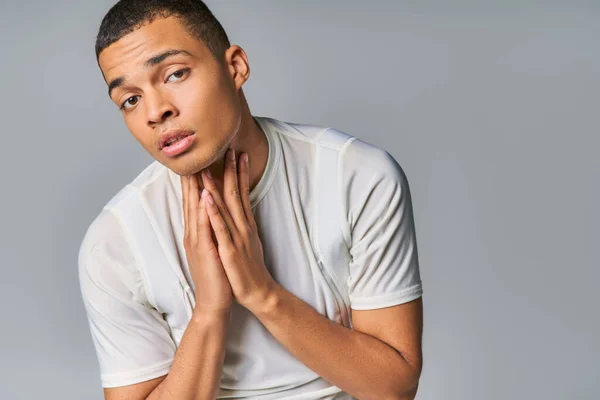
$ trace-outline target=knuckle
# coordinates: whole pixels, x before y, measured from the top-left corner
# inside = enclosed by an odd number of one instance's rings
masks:
[[[230,246],[224,246],[218,250],[223,254],[223,256],[229,259],[231,259],[234,257],[235,253],[236,252],[234,247]]]
[[[253,215],[250,211],[249,217],[247,221],[248,230],[253,233],[256,232],[257,232],[257,226],[253,217]]]
[[[249,223],[247,221],[240,224],[239,229],[240,234],[245,237],[250,237],[252,229]]]
[[[235,198],[235,199],[239,199],[240,198],[239,191],[236,189],[234,188],[229,191],[230,195],[231,196]]]
[[[239,232],[230,236],[232,236],[232,241],[234,244],[236,248],[244,248],[246,240],[244,236],[241,232]]]

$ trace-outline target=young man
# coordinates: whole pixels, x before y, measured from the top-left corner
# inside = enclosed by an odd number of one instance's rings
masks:
[[[97,39],[96,54],[111,99],[120,110],[131,133],[156,160],[112,198],[89,226],[79,250],[79,278],[106,399],[222,399],[227,398],[278,399],[414,399],[422,366],[422,291],[409,186],[401,168],[386,151],[333,129],[252,116],[241,88],[251,74],[244,49],[229,43],[223,28],[200,0],[121,0],[104,16]],[[317,163],[324,154],[336,164]]]

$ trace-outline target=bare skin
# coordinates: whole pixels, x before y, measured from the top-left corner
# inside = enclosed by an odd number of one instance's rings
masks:
[[[249,77],[250,71],[246,54],[239,46],[230,46],[221,62],[212,55],[204,43],[189,34],[175,16],[156,20],[139,28],[108,47],[99,55],[99,64],[107,84],[120,77],[124,77],[124,83],[110,91],[111,100],[120,108],[126,124],[133,135],[152,157],[181,176],[185,225],[185,250],[195,287],[198,288],[194,313],[181,341],[169,374],[134,385],[105,389],[105,398],[110,400],[133,399],[214,399],[218,391],[226,345],[225,341],[233,294],[219,257],[205,204],[199,195],[204,186],[200,174],[202,170],[211,171],[211,187],[223,192],[225,157],[228,148],[235,149],[236,154],[248,153],[253,161],[248,168],[240,168],[242,184],[234,190],[245,193],[249,211],[249,191],[260,179],[266,166],[268,154],[268,143],[263,131],[254,121],[241,88]],[[175,157],[168,157],[159,150],[160,135],[171,128],[194,131],[195,143],[187,151]],[[143,66],[147,60],[170,50],[182,50],[186,52],[167,57],[160,63],[151,67]]]
[[[131,33],[106,49],[100,56],[101,67],[108,84],[120,76],[126,76],[127,83],[112,92],[112,100],[119,105],[130,99],[123,113],[126,123],[136,138],[153,157],[182,176],[182,188],[187,184],[186,195],[187,219],[186,232],[190,232],[188,225],[197,223],[196,240],[187,240],[186,253],[209,245],[206,224],[210,223],[218,256],[187,255],[194,268],[207,268],[193,273],[195,284],[215,284],[222,296],[201,299],[198,309],[187,328],[168,375],[132,386],[105,390],[108,399],[210,399],[215,397],[222,366],[228,317],[227,305],[233,298],[253,313],[275,338],[294,356],[328,382],[355,397],[365,399],[411,400],[415,397],[422,366],[421,336],[422,332],[422,302],[420,298],[403,304],[372,310],[352,310],[353,329],[349,329],[329,319],[271,279],[262,259],[262,248],[248,204],[248,192],[262,176],[268,154],[268,145],[262,131],[253,122],[240,87],[250,76],[246,55],[237,45],[226,50],[223,67],[210,55],[202,43],[188,35],[175,18],[155,21]],[[166,157],[158,151],[157,142],[161,131],[175,128],[196,131],[196,143],[189,151],[174,159]],[[145,61],[156,54],[173,48],[183,48],[193,56],[172,56],[153,69],[142,67]],[[239,155],[246,152],[251,160],[248,168],[238,159],[224,157],[229,146]],[[201,188],[209,191],[198,202],[188,194],[197,195]],[[189,207],[198,207],[196,217],[191,216]],[[224,272],[230,288],[229,294],[220,269]],[[213,180],[208,177],[204,169],[210,170]]]
[[[111,91],[111,99],[119,109],[125,104],[121,112],[127,126],[135,138],[152,157],[179,175],[198,174],[203,168],[209,168],[218,185],[222,187],[224,158],[227,148],[232,147],[238,155],[245,151],[252,157],[250,183],[253,188],[264,172],[268,155],[268,142],[260,127],[254,122],[241,86],[249,79],[250,71],[247,55],[241,47],[233,45],[225,52],[223,61],[219,62],[202,42],[188,33],[175,16],[156,20],[137,29],[106,48],[99,56],[99,64],[107,84],[119,77],[125,77],[125,83]],[[195,144],[184,153],[174,158],[166,156],[158,149],[160,134],[171,129],[179,129],[195,131]],[[166,58],[158,65],[148,68],[143,65],[151,57],[172,49],[186,51],[191,55],[179,54]]]

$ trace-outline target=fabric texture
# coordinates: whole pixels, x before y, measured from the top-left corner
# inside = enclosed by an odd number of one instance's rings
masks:
[[[266,266],[276,281],[328,318],[339,323],[354,310],[375,309],[405,303],[421,296],[422,292],[411,198],[407,179],[400,166],[388,152],[356,138],[340,151],[338,169],[316,171],[315,157],[319,136],[327,127],[289,123],[266,117],[254,117],[266,135],[269,143],[269,154],[264,174],[249,196],[263,246]],[[191,314],[195,292],[183,246],[184,224],[179,176],[155,160],[110,200],[88,227],[79,249],[79,276],[82,295],[99,364],[102,387],[115,387],[137,383],[167,374]],[[263,400],[278,399],[352,399],[349,395],[324,380],[292,356],[251,313],[234,302],[218,399],[238,397]],[[342,305],[334,295],[330,279],[312,250],[319,233],[315,221],[317,206],[325,207],[319,215],[336,212],[345,219],[348,232],[340,236],[340,259],[350,260],[333,273],[333,280],[341,283],[347,293]],[[316,204],[318,185],[317,173],[339,173],[339,201],[324,205]]]

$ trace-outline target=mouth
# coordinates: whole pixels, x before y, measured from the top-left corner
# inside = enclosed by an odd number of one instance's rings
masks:
[[[159,147],[159,150],[162,150],[167,147],[173,146],[185,138],[194,134],[194,132],[190,131],[169,131],[161,136]]]
[[[162,155],[168,157],[176,157],[184,153],[191,148],[195,142],[195,134],[186,135],[179,136],[169,140],[165,141],[165,146],[161,150]]]

